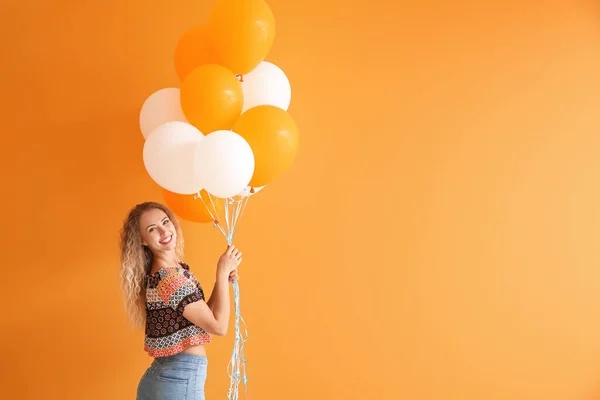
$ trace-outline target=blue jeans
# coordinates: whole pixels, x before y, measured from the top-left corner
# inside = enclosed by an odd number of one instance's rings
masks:
[[[203,356],[198,356],[184,353],[180,353],[172,356],[156,358],[144,374],[139,383],[137,391],[137,400],[205,400],[204,387],[207,375],[207,358]]]

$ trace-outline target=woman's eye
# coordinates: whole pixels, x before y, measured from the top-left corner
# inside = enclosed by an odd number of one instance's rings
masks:
[[[168,220],[165,220],[163,224],[166,225],[171,221],[167,219]]]

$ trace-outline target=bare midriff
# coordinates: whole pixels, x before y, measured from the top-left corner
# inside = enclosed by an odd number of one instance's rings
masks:
[[[206,350],[204,344],[199,344],[201,345],[196,345],[188,346],[184,351],[183,349],[183,353],[190,354],[198,356],[206,356]]]

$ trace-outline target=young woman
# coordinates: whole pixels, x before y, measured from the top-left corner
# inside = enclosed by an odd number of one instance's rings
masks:
[[[134,325],[145,326],[145,350],[154,360],[139,382],[137,393],[137,400],[204,400],[204,384],[206,379],[207,363],[205,344],[211,342],[211,335],[225,336],[229,324],[230,304],[228,282],[238,280],[237,269],[242,260],[242,253],[233,246],[229,246],[217,262],[216,282],[209,300],[205,301],[203,289],[189,267],[183,260],[183,238],[180,227],[173,213],[163,204],[148,202],[133,207],[125,221],[121,234],[121,280],[124,292],[126,308]]]

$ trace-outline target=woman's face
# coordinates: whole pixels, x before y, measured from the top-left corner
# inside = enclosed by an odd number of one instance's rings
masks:
[[[165,251],[175,250],[177,238],[175,226],[165,213],[159,209],[151,209],[143,213],[140,218],[140,225],[142,244],[146,246],[151,250],[153,254],[167,252]]]

